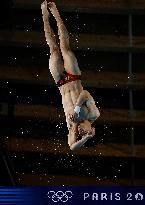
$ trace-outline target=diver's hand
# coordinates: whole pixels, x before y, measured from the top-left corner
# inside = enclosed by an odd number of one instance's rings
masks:
[[[72,113],[74,114],[70,114],[69,117],[69,121],[72,123],[77,123],[78,114],[76,113]]]

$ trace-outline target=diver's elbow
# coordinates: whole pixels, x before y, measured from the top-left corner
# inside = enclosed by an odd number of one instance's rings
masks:
[[[97,114],[97,118],[101,117],[100,116],[100,112],[98,110]]]
[[[75,149],[73,145],[69,146],[69,147],[71,151],[75,151]]]
[[[100,116],[100,112],[97,107],[96,114],[96,118],[97,120]]]
[[[78,147],[77,144],[78,143],[74,143],[70,145],[69,146],[71,151],[76,151],[80,149],[79,145]]]

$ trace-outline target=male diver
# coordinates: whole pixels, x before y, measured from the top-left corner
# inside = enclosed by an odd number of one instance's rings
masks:
[[[100,112],[96,106],[93,98],[88,91],[83,89],[81,82],[81,72],[79,68],[77,60],[74,54],[71,50],[69,43],[69,35],[67,30],[61,18],[56,6],[54,2],[49,2],[49,3],[45,0],[41,5],[44,27],[46,41],[50,48],[49,68],[54,80],[60,91],[62,98],[62,102],[66,118],[67,126],[69,131],[68,138],[68,143],[71,150],[78,150],[88,139],[92,138],[95,134],[95,128],[90,125],[100,116]],[[54,17],[56,21],[58,29],[58,33],[60,42],[60,48],[59,48],[54,34],[50,26],[49,19],[49,13],[48,8]],[[79,141],[78,136],[82,138]]]

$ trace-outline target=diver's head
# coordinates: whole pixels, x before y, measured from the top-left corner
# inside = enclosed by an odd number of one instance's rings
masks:
[[[87,134],[91,134],[92,133],[92,129],[91,124],[88,120],[85,120],[81,122],[78,126],[78,131],[79,135],[83,136]]]

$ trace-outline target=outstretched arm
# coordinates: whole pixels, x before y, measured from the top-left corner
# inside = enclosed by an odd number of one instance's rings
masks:
[[[76,151],[80,149],[85,143],[88,139],[86,136],[85,138],[83,138],[80,140],[74,143],[70,146],[70,148],[72,151]]]
[[[79,150],[86,142],[88,139],[92,138],[95,134],[95,128],[93,128],[91,132],[88,132],[84,137],[83,135],[82,139],[74,143],[70,146],[70,149],[73,151]]]

